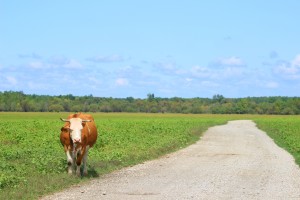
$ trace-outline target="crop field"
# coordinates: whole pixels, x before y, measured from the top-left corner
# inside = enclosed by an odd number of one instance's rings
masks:
[[[81,178],[70,176],[66,173],[66,157],[59,140],[60,129],[64,123],[59,120],[60,117],[66,118],[69,113],[0,113],[0,199],[36,199],[41,196],[93,178],[123,167],[133,165],[150,159],[154,159],[160,156],[187,146],[198,140],[202,133],[210,127],[215,125],[224,124],[229,120],[242,119],[252,119],[257,123],[258,127],[266,131],[278,144],[291,152],[299,164],[300,152],[300,116],[269,116],[247,115],[206,115],[184,114],[139,114],[117,113],[93,113],[99,134],[97,143],[90,151],[88,161],[88,177]]]

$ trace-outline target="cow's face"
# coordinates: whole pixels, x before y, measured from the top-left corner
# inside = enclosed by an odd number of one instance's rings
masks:
[[[72,140],[74,144],[79,143],[81,143],[81,134],[83,127],[82,122],[83,124],[82,119],[78,118],[71,118],[70,121],[70,135]]]

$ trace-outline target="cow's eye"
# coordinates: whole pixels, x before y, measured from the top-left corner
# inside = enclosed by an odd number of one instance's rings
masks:
[[[73,133],[73,129],[69,129],[71,133],[72,131]]]

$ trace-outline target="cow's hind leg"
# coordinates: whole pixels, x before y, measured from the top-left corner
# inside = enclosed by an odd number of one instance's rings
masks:
[[[87,160],[88,156],[89,146],[87,146],[85,152],[83,156],[83,174],[86,175],[88,174],[87,169]]]

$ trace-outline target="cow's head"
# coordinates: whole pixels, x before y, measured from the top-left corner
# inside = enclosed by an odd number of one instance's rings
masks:
[[[92,120],[83,120],[79,118],[63,119],[61,117],[61,120],[65,122],[69,122],[70,124],[69,130],[70,134],[70,136],[74,144],[81,143],[81,133],[85,122],[89,122]]]

